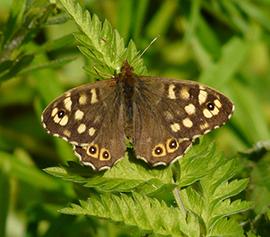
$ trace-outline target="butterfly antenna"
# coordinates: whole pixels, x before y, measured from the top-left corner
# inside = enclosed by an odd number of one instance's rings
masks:
[[[150,47],[160,36],[159,34],[158,36],[154,38],[144,50],[139,54],[139,58],[143,56],[144,54]]]

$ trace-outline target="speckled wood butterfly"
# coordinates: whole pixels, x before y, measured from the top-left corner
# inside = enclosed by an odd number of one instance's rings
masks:
[[[126,149],[125,143],[127,138],[132,142],[136,156],[153,166],[170,164],[182,156],[192,144],[193,140],[201,135],[221,126],[231,117],[234,107],[231,101],[222,94],[203,85],[194,82],[136,75],[126,60],[123,65],[119,74],[110,79],[84,85],[70,90],[52,102],[44,111],[42,115],[42,122],[44,127],[48,132],[73,144],[75,153],[83,164],[98,170],[108,169],[117,161],[123,157]]]

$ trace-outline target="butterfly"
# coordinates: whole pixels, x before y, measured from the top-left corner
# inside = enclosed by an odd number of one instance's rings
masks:
[[[131,141],[137,158],[143,160],[152,166],[167,165],[182,157],[191,146],[194,139],[215,129],[226,123],[230,118],[234,109],[234,105],[227,97],[213,89],[195,82],[157,77],[141,76],[135,74],[132,68],[126,60],[119,73],[110,79],[87,84],[71,89],[55,100],[44,110],[41,117],[43,126],[49,133],[62,138],[73,145],[74,151],[79,158],[82,164],[89,166],[96,170],[102,170],[110,168],[125,155],[126,147],[126,142]]]

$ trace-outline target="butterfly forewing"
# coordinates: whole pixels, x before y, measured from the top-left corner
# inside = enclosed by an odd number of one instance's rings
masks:
[[[59,136],[74,144],[88,144],[90,140],[94,139],[97,134],[96,131],[102,126],[105,112],[107,113],[109,107],[108,103],[114,95],[114,86],[109,87],[105,81],[101,81],[93,84],[88,84],[78,87],[66,92],[63,96],[61,96],[51,103],[44,111],[42,115],[42,122],[47,131],[55,136]]]

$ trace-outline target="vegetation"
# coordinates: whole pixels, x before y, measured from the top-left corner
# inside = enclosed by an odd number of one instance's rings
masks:
[[[267,1],[221,0],[198,0],[190,1],[178,0],[152,1],[148,0],[86,1],[81,5],[75,0],[16,0],[7,1],[1,1],[0,28],[0,213],[0,236],[51,236],[184,236],[223,236],[240,237],[269,236],[270,230],[270,128],[270,60],[269,56],[270,42],[270,6]],[[125,59],[131,63],[137,74],[164,76],[198,81],[220,90],[234,101],[236,110],[230,122],[225,126],[201,138],[183,158],[169,167],[152,169],[127,152],[126,157],[110,170],[97,173],[79,164],[70,145],[60,139],[47,135],[40,123],[40,115],[47,104],[67,89],[89,82],[108,78],[118,71]]]

